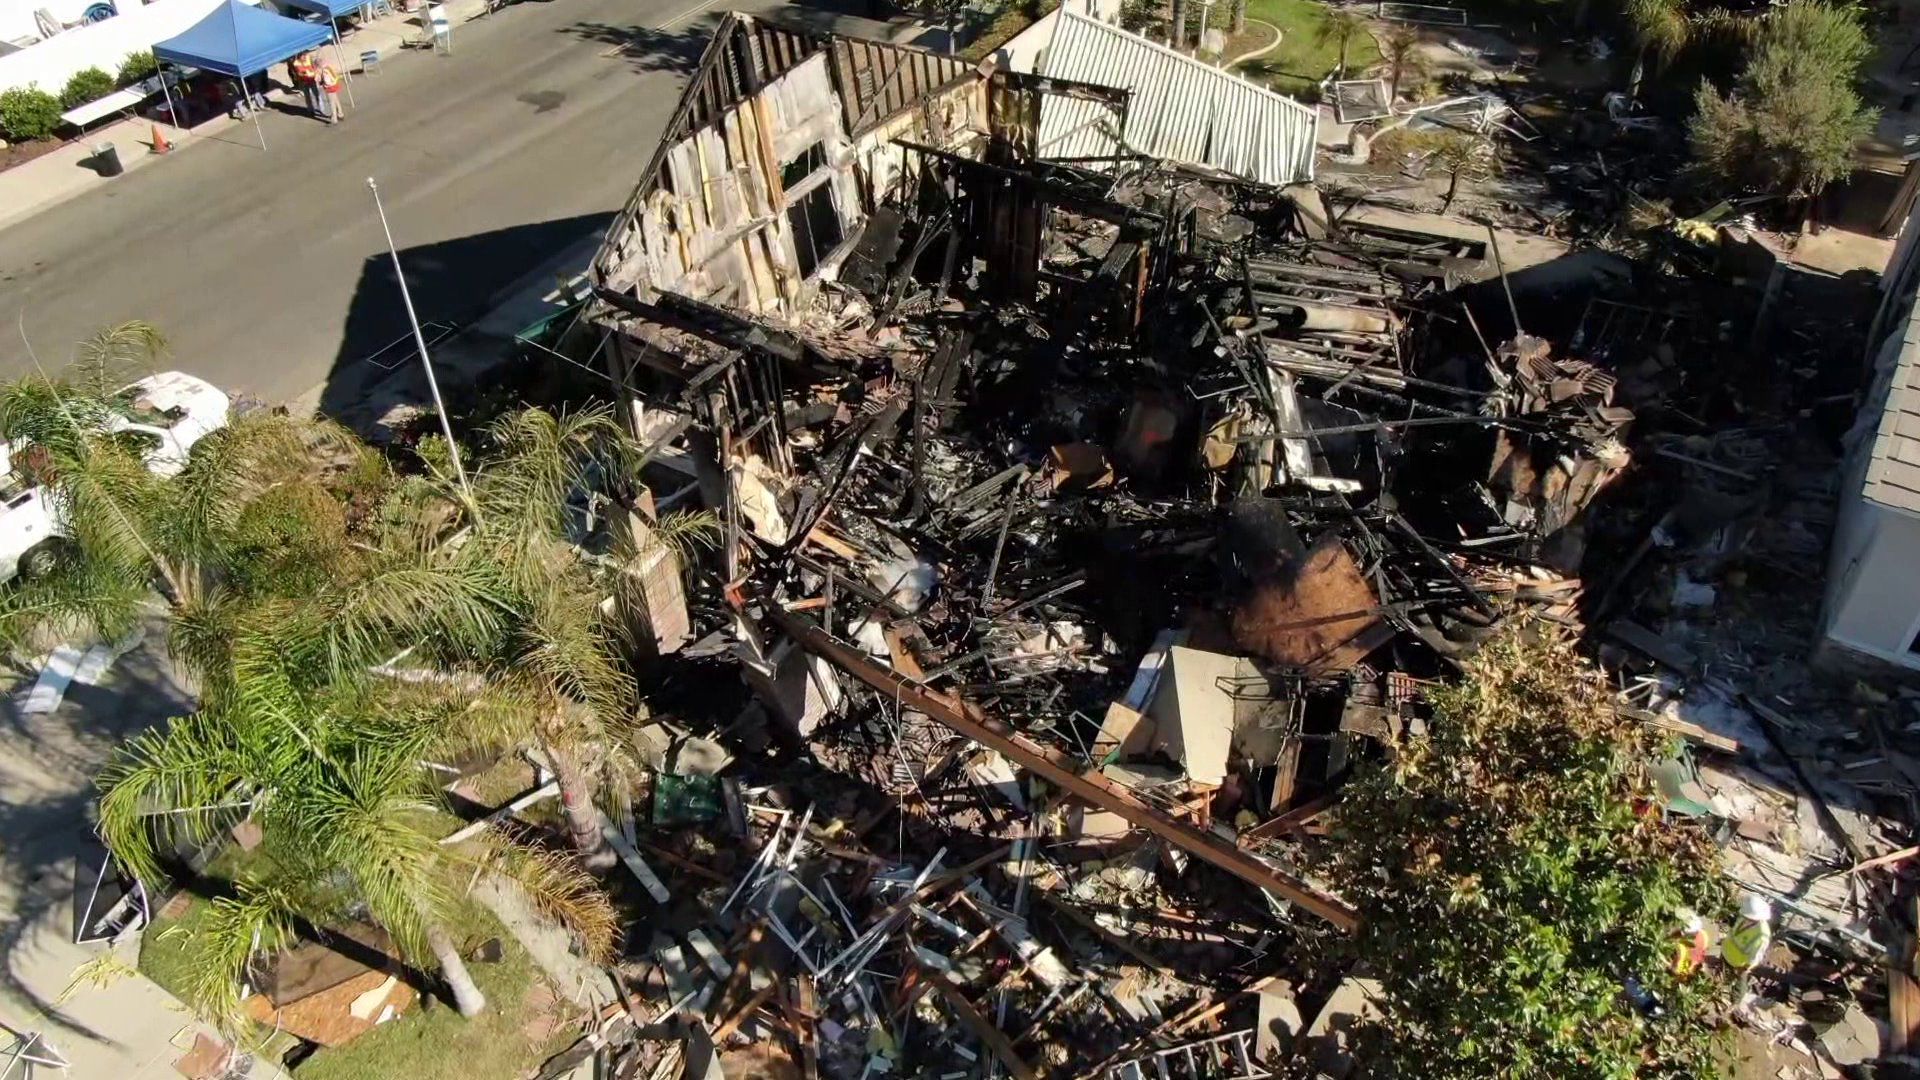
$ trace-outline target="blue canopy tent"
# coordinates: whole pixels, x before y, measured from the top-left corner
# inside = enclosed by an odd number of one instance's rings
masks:
[[[242,80],[265,70],[270,65],[327,42],[331,36],[327,27],[283,16],[233,0],[227,1],[182,33],[152,46],[156,61],[228,75]],[[266,141],[259,127],[258,110],[250,108],[263,149]]]

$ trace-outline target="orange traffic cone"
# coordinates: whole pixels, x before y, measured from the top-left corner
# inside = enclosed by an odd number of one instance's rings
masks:
[[[171,145],[157,123],[151,126],[151,152],[156,155],[168,153],[172,149]]]

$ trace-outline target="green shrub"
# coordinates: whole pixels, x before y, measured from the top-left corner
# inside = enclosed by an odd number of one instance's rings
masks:
[[[48,137],[59,124],[62,110],[58,99],[35,86],[11,88],[0,94],[0,135],[12,142],[23,142]]]
[[[1365,1075],[1445,1080],[1601,1080],[1715,1077],[1723,1047],[1716,1024],[1733,1002],[1730,981],[1712,967],[1681,978],[1672,968],[1674,940],[1688,907],[1711,919],[1729,914],[1731,897],[1708,829],[1646,811],[1659,800],[1649,769],[1668,752],[1659,733],[1616,714],[1609,684],[1565,642],[1529,627],[1506,630],[1465,664],[1461,682],[1429,692],[1433,713],[1427,736],[1400,741],[1392,760],[1363,767],[1345,789],[1330,853],[1329,879],[1360,912],[1364,925],[1354,945],[1381,985],[1382,1018],[1356,1032]],[[1623,999],[1629,976],[1665,1005],[1657,1015],[1643,1015]]]
[[[970,62],[978,62],[993,54],[999,48],[1059,5],[1059,0],[1017,0],[1003,7],[991,23],[959,56]]]
[[[1143,33],[1150,28],[1158,26],[1161,21],[1160,6],[1158,0],[1123,0],[1120,16],[1120,24],[1122,28],[1135,33]]]
[[[96,67],[90,67],[72,74],[60,96],[60,103],[63,109],[73,109],[111,94],[118,88],[112,75]]]
[[[1809,0],[1795,0],[1774,8],[1761,24],[1746,67],[1730,95],[1724,96],[1704,80],[1698,89],[1688,134],[1698,169],[1719,192],[1730,188],[1791,197],[1809,197],[1852,172],[1855,143],[1873,131],[1878,112],[1863,101],[1854,87],[1875,47],[1858,11]]]
[[[133,84],[157,74],[157,62],[151,51],[142,50],[128,54],[120,66],[117,75],[120,85],[124,86]]]

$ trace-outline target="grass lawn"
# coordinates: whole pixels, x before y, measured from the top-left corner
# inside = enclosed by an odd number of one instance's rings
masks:
[[[193,896],[184,916],[171,920],[157,918],[142,936],[138,964],[140,972],[177,998],[185,999],[185,982],[189,965],[189,940],[210,910],[208,902]]]
[[[1333,40],[1319,40],[1318,31],[1328,9],[1316,0],[1246,0],[1249,20],[1259,20],[1280,28],[1284,37],[1279,47],[1237,68],[1265,81],[1282,93],[1297,94],[1318,82],[1339,65],[1339,47]],[[1372,35],[1362,31],[1348,42],[1347,77],[1355,77],[1381,60],[1381,54]],[[1263,28],[1249,25],[1249,33],[1229,44],[1229,53],[1259,47],[1271,38]]]
[[[500,963],[472,963],[469,969],[490,1003],[487,1012],[468,1021],[449,1005],[437,1001],[424,1009],[419,1003],[401,1017],[382,1025],[344,1047],[320,1050],[297,1068],[297,1080],[513,1080],[573,1041],[577,1033],[554,1017],[564,1013],[527,953],[488,915],[469,924],[477,942],[482,935],[501,937],[503,951]],[[195,897],[184,915],[174,920],[157,920],[143,937],[138,968],[155,982],[179,996],[189,958],[189,935],[209,911],[207,902]],[[275,1051],[287,1044],[276,1040]],[[167,933],[177,926],[183,933]]]

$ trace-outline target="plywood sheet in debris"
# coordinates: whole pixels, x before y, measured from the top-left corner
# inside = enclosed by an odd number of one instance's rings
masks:
[[[1300,562],[1272,578],[1258,583],[1233,611],[1232,628],[1237,645],[1278,665],[1305,669],[1316,674],[1345,671],[1390,639],[1392,632],[1380,613],[1378,600],[1354,560],[1337,536],[1327,535],[1314,544]]]
[[[255,1022],[287,1032],[325,1047],[341,1046],[367,1033],[374,1027],[404,1012],[417,1001],[417,991],[385,971],[363,969],[362,974],[317,993],[277,1007],[263,994],[253,994],[242,1004],[247,1016]]]
[[[1235,704],[1230,688],[1240,673],[1241,658],[1180,646],[1169,649],[1170,677],[1162,679],[1150,710],[1162,745],[1196,783],[1217,785],[1225,781],[1234,728]]]

